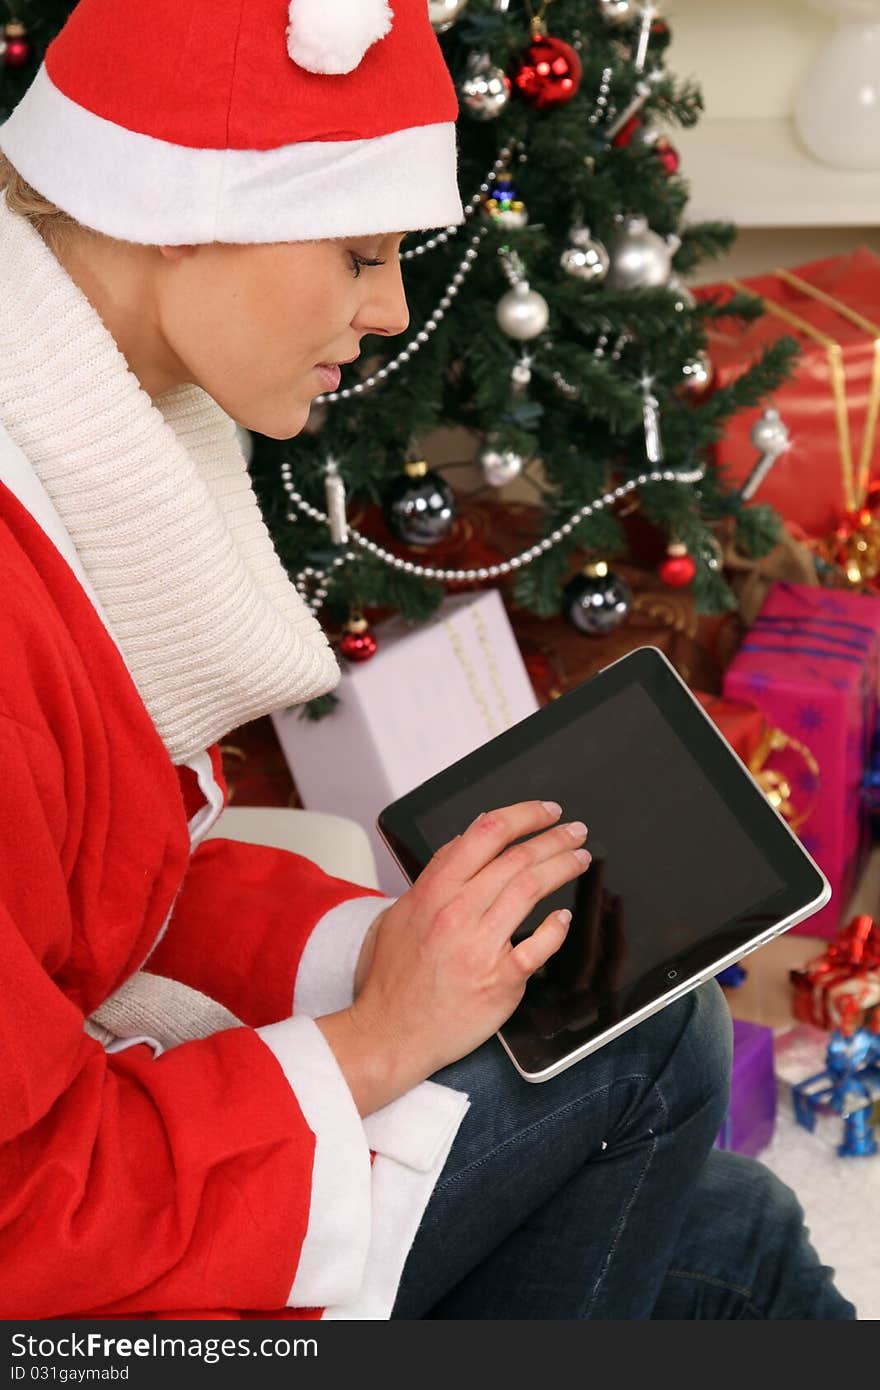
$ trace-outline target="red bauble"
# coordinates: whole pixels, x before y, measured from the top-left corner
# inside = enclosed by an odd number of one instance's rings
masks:
[[[684,587],[691,583],[696,573],[696,564],[683,545],[675,544],[669,546],[667,558],[659,566],[659,575],[662,581],[669,587]]]
[[[671,32],[667,23],[663,19],[657,18],[651,25],[650,31],[651,43],[664,50],[671,43]]]
[[[680,166],[680,157],[678,152],[671,143],[664,137],[659,137],[653,145],[654,152],[669,175],[676,174]]]
[[[31,57],[31,46],[27,40],[24,26],[17,22],[8,23],[5,29],[5,46],[2,50],[4,65],[9,68],[19,68],[25,66]]]
[[[522,57],[515,61],[509,74],[516,89],[527,104],[536,109],[546,109],[565,104],[576,94],[581,82],[582,64],[579,55],[570,45],[559,39],[546,35],[531,42]]]
[[[350,661],[359,662],[367,660],[373,656],[377,649],[377,642],[370,630],[366,628],[362,631],[346,631],[340,640],[340,648],[344,656]]]

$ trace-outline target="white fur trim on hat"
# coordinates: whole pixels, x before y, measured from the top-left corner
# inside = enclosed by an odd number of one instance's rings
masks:
[[[0,148],[28,183],[84,225],[115,238],[145,244],[264,243],[379,234],[457,225],[466,220],[456,182],[456,124],[445,122],[413,127],[362,140],[303,141],[271,150],[206,150],[180,146],[123,128],[75,104],[53,84],[43,65],[11,117],[0,126]]]
[[[394,16],[386,0],[290,0],[289,11],[290,23],[287,33],[287,45],[290,56],[299,66],[314,73],[331,74],[345,74],[356,68],[371,45],[386,36],[392,27]]]

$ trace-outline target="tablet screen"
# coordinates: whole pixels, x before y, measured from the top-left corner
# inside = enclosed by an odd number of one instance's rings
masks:
[[[542,740],[540,762],[526,749],[492,774],[492,807],[540,796],[540,789],[552,785],[566,820],[582,818],[590,829],[586,843],[594,862],[583,876],[543,901],[517,934],[517,940],[540,923],[555,906],[567,906],[573,911],[570,934],[579,935],[596,912],[595,880],[601,880],[603,896],[611,903],[620,937],[619,988],[692,946],[705,923],[717,916],[719,902],[726,903],[730,917],[739,916],[782,887],[782,881],[708,780],[707,776],[641,685],[631,685],[612,700],[584,712],[571,723]],[[441,844],[458,834],[465,796],[471,802],[473,787],[424,813],[417,819],[430,843]]]
[[[560,801],[564,820],[582,819],[590,829],[586,844],[594,859],[586,872],[541,900],[516,931],[514,942],[532,932],[555,908],[568,907],[573,917],[563,946],[529,982],[524,1000],[501,1032],[536,1069],[563,1044],[571,1047],[657,996],[667,977],[683,979],[735,949],[821,891],[821,877],[666,660],[652,649],[641,649],[479,749],[396,804],[409,830],[401,837],[392,806],[388,837],[406,870],[407,848],[425,863],[433,851],[459,834],[478,812],[534,798]]]

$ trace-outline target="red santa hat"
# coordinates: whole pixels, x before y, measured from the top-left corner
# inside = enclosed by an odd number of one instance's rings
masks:
[[[147,244],[246,243],[292,241],[375,234],[458,224],[464,220],[456,176],[456,93],[429,18],[426,0],[152,0],[134,5],[115,0],[81,0],[54,42],[27,93],[0,129],[0,147],[31,186],[84,225],[117,239]]]

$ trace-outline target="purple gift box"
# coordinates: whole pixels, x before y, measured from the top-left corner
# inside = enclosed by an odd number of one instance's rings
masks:
[[[772,766],[783,776],[791,794],[790,824],[831,882],[832,901],[792,931],[811,936],[836,937],[870,842],[871,825],[863,783],[869,762],[876,721],[878,682],[880,675],[880,597],[780,582],[773,586],[759,614],[724,676],[724,696],[756,704],[770,723],[790,739],[789,749],[773,757]]]
[[[772,1028],[738,1020],[733,1020],[734,1049],[729,1110],[716,1141],[716,1147],[756,1156],[771,1142],[775,1127],[777,1096],[774,1060],[774,1036]]]

